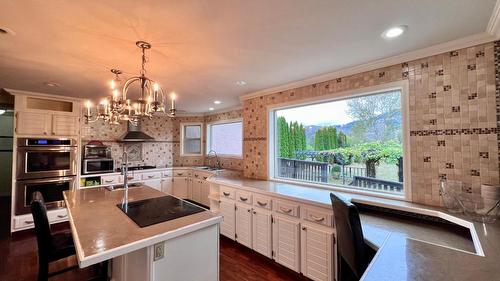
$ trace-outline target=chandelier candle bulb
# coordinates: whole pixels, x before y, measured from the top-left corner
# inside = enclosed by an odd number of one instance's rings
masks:
[[[173,93],[171,95],[171,110],[175,109],[175,103],[176,95],[177,94]]]

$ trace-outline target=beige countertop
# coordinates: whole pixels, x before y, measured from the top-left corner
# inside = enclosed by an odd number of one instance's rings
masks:
[[[104,188],[87,189],[64,191],[64,197],[67,208],[78,260],[80,267],[84,267],[94,264],[176,237],[220,222],[222,218],[207,210],[203,212],[160,223],[142,228],[138,226],[115,205],[122,202],[124,190],[118,190],[110,191]],[[129,202],[150,198],[165,196],[165,194],[147,186],[129,188]]]
[[[455,223],[470,231],[471,241],[458,233],[424,222],[407,221],[387,216],[361,212],[361,217],[365,238],[379,249],[361,280],[383,281],[424,280],[500,280],[500,221],[493,224],[485,224],[473,222],[463,216],[447,213],[444,209],[406,202],[402,201],[324,189],[288,183],[262,180],[257,180],[227,176],[223,173],[209,178],[210,182],[294,200],[327,208],[331,207],[329,194],[333,192],[341,194],[356,203],[360,203],[436,217]]]

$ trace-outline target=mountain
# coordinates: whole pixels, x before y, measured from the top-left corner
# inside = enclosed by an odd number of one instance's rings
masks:
[[[399,128],[401,127],[401,114],[402,113],[398,112],[390,117],[386,116],[390,113],[383,114],[376,117],[374,128],[368,132],[367,137],[376,138],[376,133],[381,131],[385,128],[384,120],[387,119],[387,124],[392,127]],[[305,127],[306,140],[308,145],[313,145],[315,133],[321,128],[329,126],[327,122],[322,123],[313,125],[309,125]],[[360,120],[341,125],[335,125],[337,132],[342,132],[349,137],[352,133],[354,127],[361,122]]]

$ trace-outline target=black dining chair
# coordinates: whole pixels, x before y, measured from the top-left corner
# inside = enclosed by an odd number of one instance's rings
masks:
[[[33,216],[37,241],[38,249],[39,268],[38,275],[38,281],[46,281],[50,277],[78,268],[77,265],[65,268],[61,270],[49,273],[49,263],[75,255],[75,246],[70,232],[63,232],[53,233],[48,220],[46,207],[43,196],[40,192],[37,191],[32,194],[31,211]],[[107,280],[107,262],[104,262],[100,271],[100,275],[92,280]]]
[[[331,193],[330,194],[334,216],[335,227],[337,238],[337,268],[339,281],[344,281],[359,280],[366,269],[374,254],[374,251],[369,249],[365,242],[357,207],[353,204],[341,196]]]

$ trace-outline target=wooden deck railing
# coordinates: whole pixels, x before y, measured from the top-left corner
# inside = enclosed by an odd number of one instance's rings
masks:
[[[283,177],[288,178],[304,180],[318,182],[328,182],[328,163],[312,161],[284,158],[277,158],[277,165],[278,173],[279,177]]]
[[[351,186],[361,187],[363,188],[379,190],[397,192],[402,192],[403,190],[403,183],[399,182],[384,180],[374,178],[359,176],[354,176],[352,181]]]

